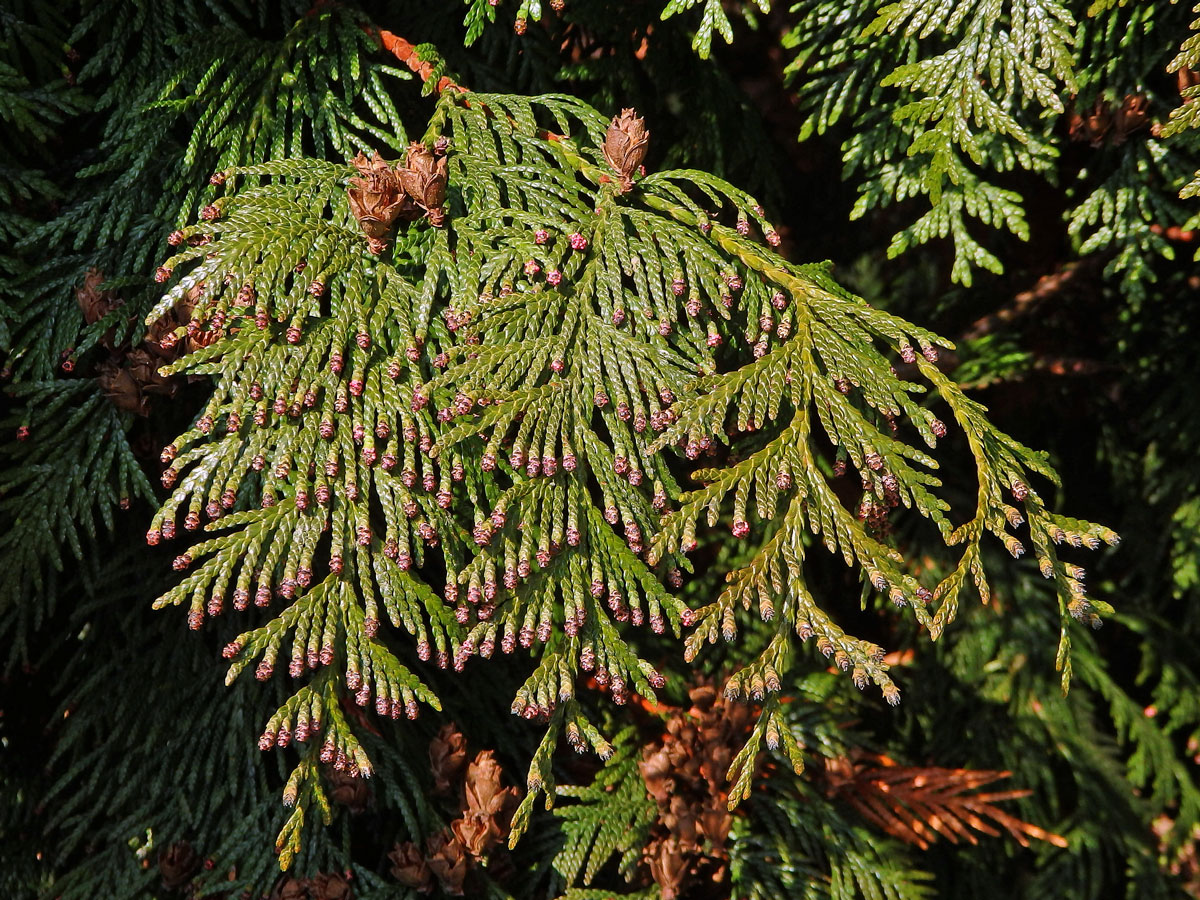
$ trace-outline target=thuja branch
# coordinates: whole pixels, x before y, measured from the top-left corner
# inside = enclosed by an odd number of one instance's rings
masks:
[[[195,568],[159,605],[186,605],[193,628],[226,608],[284,607],[225,648],[233,675],[252,665],[263,680],[290,645],[289,674],[308,680],[267,725],[263,747],[320,740],[319,761],[365,776],[372,768],[340,706],[353,703],[397,719],[440,704],[405,656],[464,671],[470,659],[525,649],[541,655],[512,711],[548,722],[513,834],[521,832],[536,793],[552,783],[552,752],[562,732],[577,750],[609,748],[576,692],[585,678],[621,705],[637,693],[651,700],[664,679],[636,646],[639,625],[660,633],[692,624],[688,656],[706,640],[737,638],[736,606],[781,619],[769,647],[726,686],[728,694],[764,703],[729,796],[746,797],[759,741],[782,746],[797,768],[801,753],[775,702],[794,657],[791,641],[810,639],[861,687],[871,682],[898,701],[879,647],[843,632],[806,587],[806,558],[816,537],[880,592],[940,634],[966,572],[951,575],[934,591],[920,583],[885,536],[888,511],[903,504],[934,523],[949,543],[966,542],[962,566],[981,582],[976,545],[985,529],[1015,541],[1000,489],[1021,487],[1033,542],[1068,611],[1087,618],[1077,572],[1053,556],[1054,540],[1112,535],[1110,531],[1046,513],[1025,472],[1051,474],[1039,457],[1001,433],[933,364],[941,337],[872,308],[839,288],[821,266],[796,267],[774,253],[779,237],[752,196],[702,171],[643,172],[649,130],[632,109],[610,120],[574,98],[475,95],[439,78],[440,98],[424,142],[411,144],[402,164],[360,154],[350,167],[311,160],[283,161],[225,172],[226,192],[177,243],[197,239],[158,270],[170,287],[152,319],[191,303],[190,318],[169,339],[204,337],[172,370],[211,375],[215,393],[195,425],[164,452],[171,495],[155,522],[151,542],[172,538],[181,508],[186,529],[222,532],[177,557],[177,569]],[[745,540],[756,517],[770,536],[715,601],[693,614],[677,595],[702,515]],[[914,397],[933,386],[968,436],[982,486],[974,525],[950,528],[933,457],[898,429],[903,421],[931,451],[947,427]],[[746,431],[766,434],[745,457],[695,474],[705,487],[681,491],[663,451],[675,442],[690,460]],[[853,465],[864,486],[858,515],[843,507],[829,483],[823,433],[842,471]],[[281,846],[294,849],[314,767],[307,755],[287,796],[299,804]],[[406,40],[381,32],[380,42],[427,81],[435,75]],[[902,380],[890,366],[893,353],[917,369],[926,385]]]

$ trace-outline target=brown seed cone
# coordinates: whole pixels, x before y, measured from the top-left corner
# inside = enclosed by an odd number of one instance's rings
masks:
[[[329,796],[332,801],[347,808],[351,814],[360,814],[367,808],[371,798],[370,788],[364,778],[351,776],[346,772],[326,767],[325,774],[331,786]]]
[[[660,747],[653,749],[648,747],[639,766],[649,794],[660,804],[668,804],[670,792],[673,788],[671,760],[665,747]]]
[[[444,221],[443,207],[446,197],[448,176],[446,156],[438,156],[423,144],[414,141],[409,147],[406,159],[406,167],[397,171],[397,176],[405,192],[421,207],[428,212],[431,224],[439,227]]]
[[[321,873],[310,879],[308,888],[311,900],[352,900],[353,894],[351,885],[343,875],[332,873]]]
[[[668,718],[662,739],[644,746],[640,769],[648,791],[658,806],[658,823],[644,857],[665,898],[680,896],[710,896],[704,885],[721,885],[726,881],[728,854],[725,848],[733,818],[727,809],[728,787],[725,777],[733,754],[749,734],[752,712],[742,704],[727,702],[712,686],[702,685],[690,690],[691,709],[677,710]]]
[[[210,329],[201,329],[187,335],[185,343],[185,352],[190,353],[202,348],[210,346],[218,339],[222,336],[222,332],[218,330],[209,328]]]
[[[347,194],[352,213],[367,237],[380,240],[390,229],[403,210],[405,198],[403,186],[394,171],[376,151],[369,161],[361,151],[353,162],[359,174],[350,179]]]
[[[181,324],[173,312],[169,312],[148,326],[144,342],[145,346],[153,353],[164,360],[171,361],[177,357],[180,344],[175,342],[173,333]]]
[[[648,145],[649,134],[643,118],[636,116],[635,109],[627,108],[622,110],[620,115],[613,118],[607,130],[603,147],[603,155],[611,167],[619,174],[622,193],[632,188],[631,176],[643,162]]]
[[[479,753],[467,768],[465,787],[466,808],[468,813],[496,818],[501,829],[506,833],[518,801],[518,792],[514,787],[502,788],[501,781],[503,772],[491,749]]]
[[[648,861],[653,879],[660,887],[663,900],[671,900],[680,895],[687,874],[688,862],[675,837],[668,837],[652,843],[648,856]]]
[[[681,850],[691,853],[700,850],[700,836],[698,815],[701,810],[700,806],[694,802],[693,798],[678,795],[670,797],[667,810],[660,814],[660,819],[679,844]]]
[[[412,841],[397,845],[388,855],[388,859],[392,862],[391,875],[402,884],[424,893],[433,891],[433,875],[418,847]]]
[[[1122,144],[1129,134],[1149,124],[1148,99],[1144,94],[1137,93],[1127,95],[1113,117],[1113,133],[1112,144],[1117,145]]]
[[[178,841],[159,853],[158,864],[164,889],[173,891],[178,890],[188,883],[200,869],[202,860],[187,841]]]
[[[177,384],[174,379],[161,375],[158,371],[161,361],[152,356],[147,350],[139,348],[131,351],[126,355],[125,366],[133,380],[139,385],[144,392],[169,396],[173,396],[177,390]]]
[[[725,845],[732,823],[732,815],[725,805],[714,805],[701,812],[698,825],[701,835],[711,842],[712,849],[717,853],[724,854]]]
[[[716,702],[719,695],[715,687],[711,685],[703,685],[689,689],[689,698],[693,704],[692,715],[699,715],[711,709]]]
[[[104,275],[97,268],[91,268],[86,272],[82,285],[76,291],[77,301],[84,315],[86,323],[90,326],[116,307],[121,303],[111,291],[101,291],[98,286],[106,280]]]
[[[1095,108],[1084,116],[1085,128],[1090,140],[1091,145],[1095,147],[1100,145],[1111,127],[1112,121],[1112,116],[1106,104],[1102,104],[1098,102]]]
[[[453,723],[446,723],[430,743],[429,752],[430,762],[435,781],[435,794],[449,794],[462,778],[466,764],[466,739]]]
[[[462,896],[464,892],[464,884],[467,873],[469,858],[463,846],[448,829],[431,836],[426,842],[427,864],[445,892],[454,896]]]
[[[1098,99],[1092,108],[1081,113],[1072,112],[1067,118],[1069,139],[1076,141],[1088,141],[1094,147],[1100,147],[1112,125],[1112,115],[1107,103]]]
[[[119,409],[145,416],[149,415],[149,402],[138,383],[127,369],[110,360],[99,365],[97,371],[97,381],[102,391],[112,404]]]
[[[452,822],[450,827],[455,836],[471,856],[478,859],[483,857],[504,839],[505,835],[495,817],[477,813],[467,812],[463,817]]]
[[[309,900],[308,881],[303,879],[298,879],[290,877],[282,877],[275,885],[270,895],[270,900]]]

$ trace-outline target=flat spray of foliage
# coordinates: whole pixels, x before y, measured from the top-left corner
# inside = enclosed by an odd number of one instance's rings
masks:
[[[1082,570],[1061,560],[1056,547],[1117,541],[1110,529],[1052,513],[1031,482],[1056,477],[1042,456],[997,430],[936,364],[945,339],[872,307],[839,287],[822,265],[795,265],[773,251],[776,235],[754,198],[704,171],[641,171],[647,128],[630,110],[612,120],[572,97],[487,95],[444,90],[424,138],[394,164],[362,157],[353,166],[299,158],[223,171],[224,194],[174,240],[184,248],[158,271],[170,287],[147,321],[187,304],[194,349],[168,370],[212,377],[213,396],[194,424],[164,452],[170,496],[152,522],[152,544],[183,529],[204,532],[175,561],[187,573],[157,604],[186,606],[192,626],[224,611],[268,606],[271,616],[227,646],[230,682],[251,665],[261,680],[286,664],[295,692],[268,722],[259,746],[298,744],[299,760],[284,794],[295,809],[278,841],[286,868],[311,810],[330,816],[317,771],[321,761],[368,776],[373,766],[345,714],[345,698],[394,718],[440,702],[410,666],[413,655],[482,679],[493,651],[529,650],[534,666],[512,712],[549,721],[512,834],[521,835],[539,790],[554,798],[551,755],[560,737],[608,757],[613,748],[574,697],[588,676],[620,705],[635,693],[653,701],[662,678],[638,652],[639,630],[672,631],[690,659],[708,642],[737,640],[739,609],[756,611],[774,632],[759,656],[727,680],[726,695],[754,701],[762,711],[730,774],[730,803],[746,798],[760,745],[781,748],[798,771],[803,750],[780,712],[779,690],[805,642],[893,703],[900,699],[879,647],[844,632],[834,621],[838,598],[813,596],[806,585],[806,558],[829,551],[936,637],[952,622],[964,591],[990,596],[980,546],[990,533],[1017,557],[1029,547],[1056,588],[1062,625],[1058,659],[1064,690],[1070,678],[1070,619],[1097,625],[1107,605],[1084,597]],[[756,549],[719,595],[692,611],[672,592],[687,579],[697,533],[723,522]],[[945,579],[928,583],[877,526],[898,505],[930,521],[957,559]],[[974,508],[953,510],[938,494],[938,440],[958,430],[979,485]],[[861,482],[861,502],[850,509],[834,490],[839,477]]]

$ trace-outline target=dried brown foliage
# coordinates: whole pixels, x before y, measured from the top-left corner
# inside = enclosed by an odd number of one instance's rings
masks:
[[[1031,791],[1020,789],[979,793],[980,788],[1008,777],[1011,773],[1002,771],[956,769],[926,766],[900,766],[885,755],[855,751],[848,757],[826,760],[823,779],[827,796],[845,801],[867,820],[898,839],[926,850],[941,836],[952,843],[963,841],[977,845],[980,834],[994,837],[1006,832],[1023,846],[1028,846],[1030,837],[1066,848],[1067,840],[1014,816],[995,804],[1031,795]]]

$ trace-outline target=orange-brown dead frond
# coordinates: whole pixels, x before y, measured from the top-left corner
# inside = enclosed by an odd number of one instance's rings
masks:
[[[1045,841],[1059,847],[1067,847],[1066,839],[1012,815],[995,804],[1029,795],[1031,791],[1019,789],[977,793],[984,786],[1008,777],[1012,774],[1004,771],[901,766],[885,756],[857,752],[853,758],[828,759],[825,764],[826,793],[844,800],[870,822],[896,838],[927,850],[940,836],[954,843],[964,840],[972,844],[978,844],[978,835],[1001,836],[1001,828],[1023,846],[1028,846],[1030,838]]]

